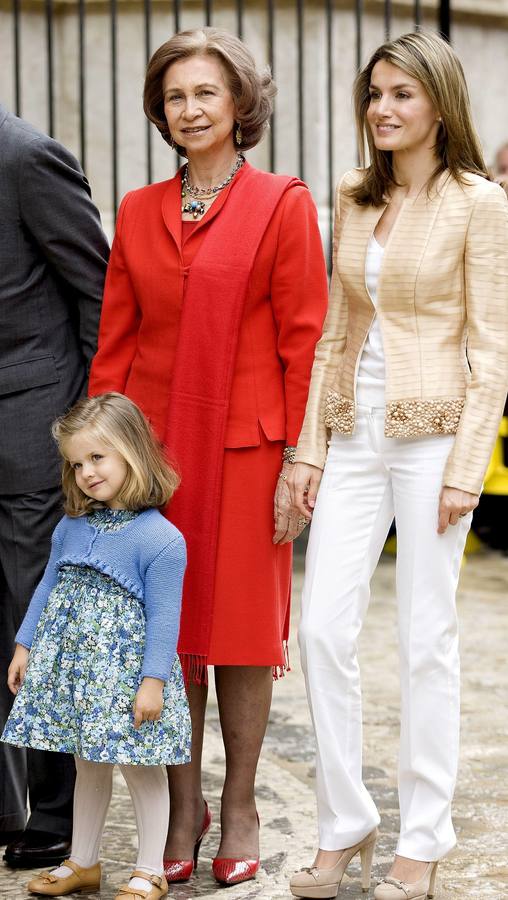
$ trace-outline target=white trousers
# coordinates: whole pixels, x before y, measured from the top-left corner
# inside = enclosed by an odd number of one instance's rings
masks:
[[[379,813],[362,780],[362,722],[360,676],[357,655],[357,640],[369,602],[370,582],[394,516],[397,529],[396,579],[398,608],[401,705],[399,774],[400,836],[396,853],[418,860],[438,860],[456,844],[451,817],[451,804],[456,778],[459,741],[459,657],[455,595],[463,550],[472,515],[468,514],[442,535],[437,534],[439,496],[445,463],[454,441],[453,435],[399,440],[384,437],[384,409],[359,408],[354,436],[333,435],[315,509],[309,539],[299,635],[302,662],[317,745],[316,775],[320,848],[330,850],[350,847],[379,823]],[[381,650],[385,636],[378,634]]]

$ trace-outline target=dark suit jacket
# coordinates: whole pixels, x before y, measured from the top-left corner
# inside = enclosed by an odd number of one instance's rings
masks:
[[[18,494],[42,490],[59,484],[60,464],[50,431],[52,421],[74,403],[85,389],[88,368],[95,350],[103,286],[109,251],[98,212],[91,200],[89,185],[77,161],[65,148],[24,121],[12,115],[0,105],[0,494]]]

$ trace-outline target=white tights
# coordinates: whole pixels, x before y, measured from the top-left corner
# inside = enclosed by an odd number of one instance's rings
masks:
[[[138,836],[138,855],[136,867],[150,875],[161,875],[163,870],[162,860],[169,820],[169,798],[166,771],[164,766],[137,766],[121,765],[120,769],[129,789],[135,812]],[[97,863],[103,830],[112,792],[113,764],[91,762],[75,757],[77,775],[74,796],[74,815],[71,860],[81,867],[90,867]],[[147,881],[140,879],[131,879],[130,887],[147,890]],[[71,870],[64,866],[52,872],[59,878],[71,874]]]

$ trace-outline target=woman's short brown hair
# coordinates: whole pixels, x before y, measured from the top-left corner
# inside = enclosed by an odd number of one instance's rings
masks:
[[[120,393],[110,392],[94,397],[82,399],[66,414],[54,422],[52,431],[63,459],[62,484],[65,498],[64,509],[67,514],[74,517],[84,515],[105,505],[89,497],[77,486],[74,471],[65,453],[66,441],[80,431],[86,430],[93,433],[96,438],[118,452],[127,464],[127,475],[118,498],[128,510],[137,510],[167,505],[179,483],[179,477],[165,459],[163,451],[143,413],[132,401]]]
[[[422,84],[435,108],[440,120],[435,149],[437,165],[428,185],[429,191],[441,172],[448,169],[453,177],[460,182],[465,173],[474,173],[489,178],[478,134],[474,127],[465,76],[459,59],[449,44],[434,32],[419,31],[405,34],[395,40],[386,42],[377,49],[356,78],[353,93],[360,160],[362,166],[366,164],[365,142],[368,147],[370,163],[365,169],[362,180],[349,189],[349,193],[358,204],[382,205],[395,183],[391,152],[376,148],[367,120],[367,112],[370,102],[370,87],[372,71],[378,61],[384,60],[401,69]]]
[[[165,71],[173,63],[197,55],[209,55],[215,57],[222,66],[237,110],[237,120],[241,127],[242,140],[236,149],[247,150],[255,146],[261,139],[267,127],[272,112],[273,100],[277,90],[269,69],[258,71],[252,54],[240,39],[226,31],[210,27],[179,32],[155,51],[148,64],[144,85],[143,106],[147,118],[156,125],[165,141],[173,146],[164,112],[162,82]],[[181,155],[186,155],[184,147],[175,147]]]

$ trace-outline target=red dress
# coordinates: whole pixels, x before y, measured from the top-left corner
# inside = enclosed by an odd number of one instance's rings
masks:
[[[296,187],[282,198],[262,239],[251,276],[239,336],[226,435],[216,567],[213,615],[208,664],[285,666],[284,642],[288,634],[291,557],[291,545],[273,545],[273,500],[284,444],[296,444],[304,413],[315,343],[320,336],[327,303],[327,281],[315,207],[306,187]],[[122,202],[108,271],[97,355],[92,366],[90,385],[92,395],[113,389],[125,393],[141,407],[162,439],[166,423],[167,394],[177,342],[179,314],[184,298],[186,276],[203,239],[224,205],[234,182],[242,176],[242,169],[199,223],[180,222],[180,177],[130,193]],[[209,301],[220,303],[220,294]]]

